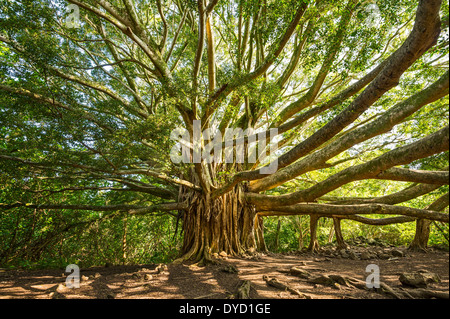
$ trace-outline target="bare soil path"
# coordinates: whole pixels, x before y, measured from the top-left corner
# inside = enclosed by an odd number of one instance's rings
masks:
[[[80,288],[70,289],[64,285],[67,274],[60,269],[26,271],[22,270],[0,270],[0,299],[23,298],[43,299],[54,298],[73,298],[132,299],[136,298],[167,299],[214,299],[235,298],[238,289],[244,281],[251,281],[250,295],[251,299],[297,299],[302,297],[297,294],[268,285],[264,278],[273,278],[314,299],[370,299],[393,298],[393,296],[371,290],[339,285],[330,286],[311,283],[308,279],[290,275],[289,270],[293,267],[306,271],[311,278],[334,274],[364,281],[368,275],[366,268],[370,263],[379,266],[382,282],[395,289],[402,289],[399,274],[406,272],[428,271],[439,275],[441,282],[431,284],[429,288],[439,292],[449,292],[449,252],[433,250],[427,253],[410,252],[403,248],[396,248],[397,253],[393,253],[393,249],[384,249],[387,254],[378,248],[378,256],[374,250],[372,255],[362,256],[357,247],[347,251],[323,250],[317,254],[304,253],[288,254],[261,254],[247,258],[219,257],[217,263],[201,267],[195,264],[169,265],[162,267],[151,265],[96,267],[81,270],[82,278]]]

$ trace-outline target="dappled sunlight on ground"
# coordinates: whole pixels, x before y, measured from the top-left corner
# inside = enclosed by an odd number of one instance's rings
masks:
[[[406,252],[406,256],[389,260],[352,260],[320,253],[316,254],[307,253],[286,255],[269,253],[247,258],[228,257],[219,259],[217,264],[204,267],[189,264],[177,265],[169,264],[167,270],[159,271],[156,265],[98,267],[81,269],[82,280],[79,289],[71,289],[65,286],[66,273],[60,269],[24,271],[18,270],[10,271],[0,270],[0,299],[17,298],[61,298],[142,299],[146,298],[157,299],[216,299],[231,298],[245,279],[251,282],[250,298],[271,298],[296,299],[300,296],[267,285],[263,279],[264,275],[274,278],[315,299],[325,299],[360,298],[365,299],[388,298],[390,297],[373,291],[342,286],[338,288],[312,284],[306,280],[288,274],[290,268],[295,267],[301,268],[314,276],[336,274],[364,281],[367,275],[366,268],[368,264],[377,264],[380,269],[381,281],[395,288],[401,288],[399,273],[426,270],[437,274],[443,279],[441,283],[433,285],[433,289],[448,291],[449,283],[449,253],[440,251],[433,251],[426,254]],[[238,269],[237,273],[224,271],[226,265],[231,265]]]

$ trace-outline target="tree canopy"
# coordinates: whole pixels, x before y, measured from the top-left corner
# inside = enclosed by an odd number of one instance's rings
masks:
[[[185,0],[0,0],[0,167],[2,187],[0,191],[0,218],[10,225],[4,232],[9,239],[7,249],[17,249],[16,231],[12,229],[21,214],[27,214],[28,228],[38,225],[32,211],[50,212],[56,221],[39,245],[44,245],[70,229],[118,217],[124,222],[129,216],[166,215],[183,225],[183,258],[207,258],[214,252],[240,253],[263,248],[262,218],[268,216],[311,215],[312,228],[319,217],[333,218],[337,223],[344,218],[371,225],[430,220],[448,223],[448,158],[449,140],[448,117],[448,58],[449,42],[448,3],[437,0],[336,1],[332,0]],[[171,136],[176,128],[183,128],[194,139],[194,121],[200,121],[202,131],[209,128],[225,136],[226,128],[248,130],[262,134],[276,128],[277,151],[269,152],[270,139],[259,151],[271,155],[252,163],[246,152],[244,162],[232,161],[174,163],[170,153],[180,145]],[[264,174],[260,169],[276,162],[278,170],[272,174]],[[200,146],[204,150],[209,139],[204,136]],[[249,133],[244,139],[247,146],[252,143]],[[188,157],[193,157],[192,145]]]

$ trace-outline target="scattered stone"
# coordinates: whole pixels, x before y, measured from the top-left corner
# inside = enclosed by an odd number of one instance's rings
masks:
[[[290,274],[291,275],[306,279],[310,277],[311,275],[310,273],[304,270],[297,267],[292,267],[289,272]]]
[[[106,294],[106,299],[115,299],[116,295],[113,293],[111,292]]]
[[[391,261],[399,260],[399,257],[392,257],[387,260]]]
[[[373,255],[371,254],[367,251],[363,251],[360,256],[361,260],[369,260],[373,258]]]
[[[395,249],[393,250],[392,250],[391,254],[393,255],[391,256],[398,257],[405,257],[404,251],[403,253],[401,250]]]
[[[228,256],[226,252],[224,251],[223,251],[219,253],[219,256],[223,258],[227,258]]]
[[[83,281],[88,281],[89,279],[87,276],[83,275],[81,277],[82,282]]]
[[[334,280],[329,277],[325,275],[320,275],[320,276],[313,278],[312,278],[307,281],[310,283],[323,285],[327,286],[331,286],[334,284]]]
[[[157,268],[156,266],[156,270],[157,274],[160,274],[166,272],[164,271],[168,271],[168,269],[167,265],[161,264],[160,265],[159,264]]]
[[[359,260],[359,258],[355,252],[351,251],[348,253],[350,259],[353,260]]]
[[[239,272],[237,268],[236,267],[232,265],[227,265],[229,266],[226,266],[222,268],[221,269],[222,273],[223,272],[234,274],[237,274]]]
[[[51,299],[68,299],[65,296],[57,291],[50,293],[50,295],[49,295]]]
[[[133,273],[131,277],[131,278],[136,279],[141,279],[141,275],[138,273]]]
[[[144,280],[149,281],[153,279],[153,276],[149,274],[145,274],[144,276]]]
[[[154,276],[153,278],[153,275],[149,274],[145,274],[144,276],[144,280],[148,281],[153,280]]]
[[[386,253],[382,252],[383,253],[379,253],[378,256],[378,257],[383,260],[387,260],[392,257],[390,256],[392,255],[390,255]]]
[[[339,283],[334,282],[332,286],[334,289],[341,290],[341,287]]]
[[[344,251],[343,253],[340,253],[340,256],[345,259],[347,259],[351,256],[349,254]]]
[[[402,273],[399,278],[400,282],[405,286],[407,286],[417,288],[427,288],[429,284],[433,283],[437,283],[442,282],[440,278],[437,274],[428,272],[415,272],[413,273]]]
[[[101,274],[99,273],[95,273],[94,278],[97,279],[101,277]]]

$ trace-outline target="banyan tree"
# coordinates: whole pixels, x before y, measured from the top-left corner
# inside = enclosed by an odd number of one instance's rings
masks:
[[[318,249],[314,234],[319,218],[330,218],[334,222],[338,244],[346,246],[340,230],[341,220],[348,220],[375,225],[417,222],[417,234],[411,246],[425,249],[431,222],[448,223],[448,155],[449,143],[448,112],[448,4],[438,0],[365,1],[293,0],[19,0],[0,2],[0,170],[3,180],[13,181],[32,192],[37,184],[49,191],[36,202],[18,201],[6,194],[1,197],[0,210],[7,213],[19,208],[102,213],[99,218],[168,213],[179,221],[184,236],[179,261],[209,259],[213,253],[223,252],[234,256],[264,248],[263,223],[266,216],[310,215],[311,219],[311,250]],[[92,195],[94,191],[121,195],[106,203],[99,203]],[[61,200],[60,194],[75,194],[68,200]]]

